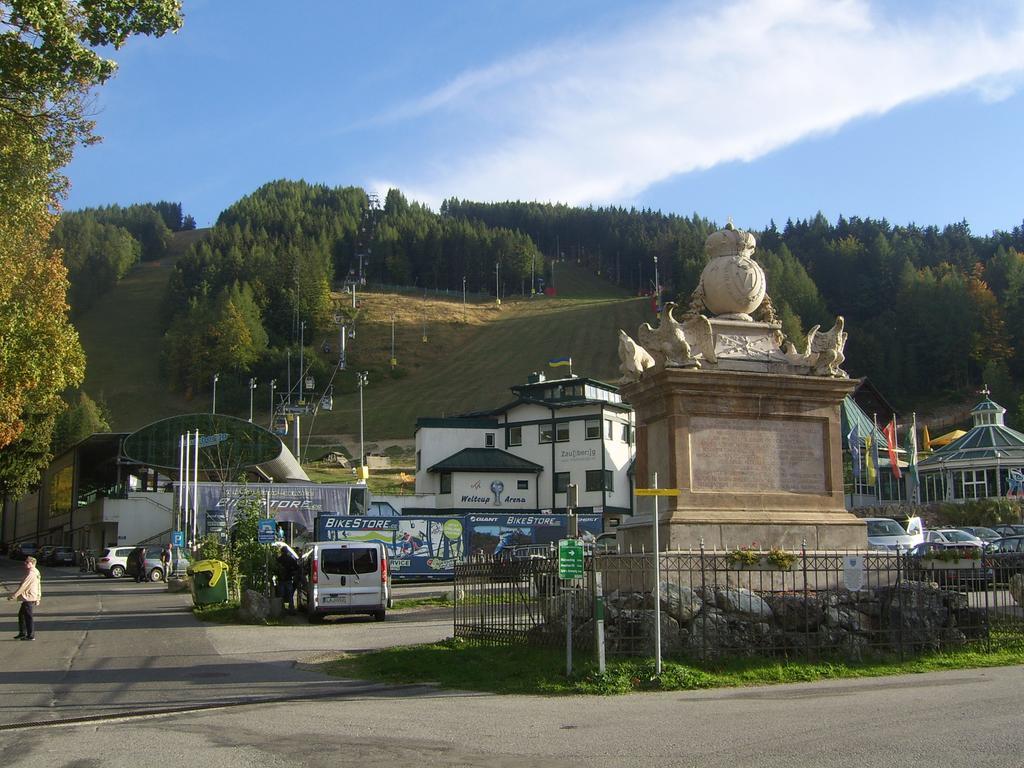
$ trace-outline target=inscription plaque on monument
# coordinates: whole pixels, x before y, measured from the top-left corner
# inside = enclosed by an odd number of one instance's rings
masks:
[[[788,492],[793,493],[822,494],[827,492],[824,460],[826,432],[824,423],[809,421],[760,420],[728,417],[693,417],[690,422],[690,436],[691,486],[694,491]]]

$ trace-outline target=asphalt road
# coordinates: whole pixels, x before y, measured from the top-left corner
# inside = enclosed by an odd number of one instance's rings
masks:
[[[169,593],[163,584],[137,583],[127,578],[113,580],[67,568],[43,568],[43,603],[36,609],[36,641],[15,642],[17,603],[0,603],[10,609],[0,630],[0,725],[61,720],[279,698],[305,694],[326,695],[375,688],[310,672],[295,662],[314,661],[343,652],[435,641],[451,635],[451,609],[392,612],[383,624],[362,616],[337,618],[321,625],[309,625],[297,616],[292,624],[276,627],[211,624],[197,621],[191,613],[191,597],[186,593]],[[0,562],[0,579],[12,587],[18,583],[23,565],[6,560]]]
[[[445,766],[707,766],[711,768],[793,767],[1022,766],[1019,729],[1024,669],[1017,667],[733,690],[648,694],[614,697],[510,697],[434,690],[429,687],[389,687],[326,679],[293,663],[335,652],[444,637],[450,632],[450,613],[436,610],[391,617],[383,624],[355,619],[323,626],[227,627],[196,623],[187,610],[188,599],[153,586],[79,578],[70,571],[65,579],[47,573],[37,642],[0,641],[0,753],[9,766],[137,766],[144,763],[205,766]],[[13,605],[4,628],[15,632]],[[176,706],[192,710],[160,713]]]

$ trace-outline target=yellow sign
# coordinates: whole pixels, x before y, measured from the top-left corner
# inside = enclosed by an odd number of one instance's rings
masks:
[[[635,489],[635,496],[680,496],[680,489],[656,489]]]

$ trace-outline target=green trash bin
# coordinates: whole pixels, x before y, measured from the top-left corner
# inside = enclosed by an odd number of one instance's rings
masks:
[[[191,589],[194,605],[198,606],[226,602],[228,598],[228,565],[220,560],[203,560],[192,564],[187,570],[190,580]]]

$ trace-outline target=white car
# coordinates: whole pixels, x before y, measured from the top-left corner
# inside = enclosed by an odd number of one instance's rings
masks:
[[[941,529],[926,531],[924,537],[924,542],[938,543],[946,545],[972,545],[980,548],[984,548],[985,544],[983,540],[976,536],[959,529],[951,528]]]
[[[119,578],[126,574],[129,557],[136,548],[133,546],[125,547],[109,547],[105,548],[96,563],[96,571],[102,575],[111,578]]]
[[[868,545],[871,550],[905,551],[922,542],[922,535],[920,531],[920,523],[918,518],[912,518],[908,527],[913,531],[906,530],[895,520],[888,518],[866,518]]]

